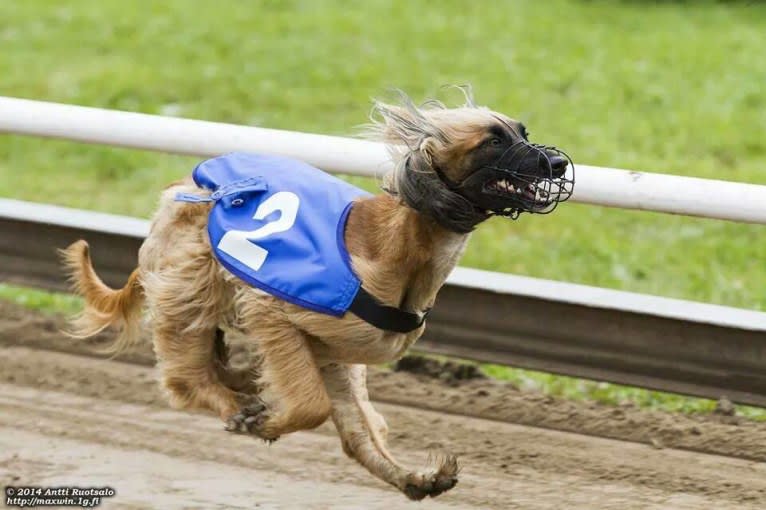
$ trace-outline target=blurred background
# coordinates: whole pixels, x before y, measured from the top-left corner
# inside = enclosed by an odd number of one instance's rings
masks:
[[[418,102],[433,96],[457,104],[461,94],[441,88],[448,84],[472,84],[476,101],[525,122],[533,140],[562,147],[577,163],[763,184],[766,180],[766,6],[757,2],[540,1],[302,1],[172,0],[128,3],[118,0],[0,1],[0,95],[328,134],[351,135],[368,119],[371,97],[386,97],[392,87],[403,89]],[[461,264],[492,270],[761,310],[766,309],[766,234],[762,227],[566,203],[551,216],[524,216],[516,222],[495,218],[478,229]],[[190,173],[197,159],[4,135],[0,137],[0,196],[145,217],[150,216],[159,192],[168,182]],[[1,297],[29,300],[22,290],[0,285]]]

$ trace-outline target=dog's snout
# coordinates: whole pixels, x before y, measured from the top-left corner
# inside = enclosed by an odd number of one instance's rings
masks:
[[[555,155],[549,159],[553,176],[557,178],[563,176],[566,171],[568,164],[568,159],[559,155]]]

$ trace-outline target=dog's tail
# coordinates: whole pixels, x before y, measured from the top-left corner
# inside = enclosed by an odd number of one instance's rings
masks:
[[[59,252],[75,292],[84,298],[85,304],[83,311],[71,321],[71,330],[65,333],[77,338],[85,338],[95,335],[111,325],[120,326],[120,333],[116,341],[102,351],[115,355],[140,341],[140,328],[142,307],[144,300],[144,292],[139,277],[139,269],[134,270],[123,288],[116,290],[109,287],[99,278],[92,265],[88,243],[82,239]]]

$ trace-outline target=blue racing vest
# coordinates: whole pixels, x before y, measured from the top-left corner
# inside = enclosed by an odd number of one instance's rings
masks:
[[[215,201],[209,216],[208,233],[215,256],[224,267],[248,284],[295,304],[318,312],[339,316],[346,312],[360,289],[360,280],[352,270],[344,239],[345,225],[354,200],[370,194],[303,162],[278,156],[234,153],[203,161],[193,170],[193,180],[199,186],[213,192],[209,197],[180,193],[175,200],[194,202]]]

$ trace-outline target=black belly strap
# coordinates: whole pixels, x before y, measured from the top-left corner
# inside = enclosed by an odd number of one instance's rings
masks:
[[[425,321],[431,309],[427,309],[420,313],[411,312],[382,304],[362,287],[360,287],[356,295],[349,308],[349,310],[368,323],[382,330],[403,333],[408,333],[419,328]]]

